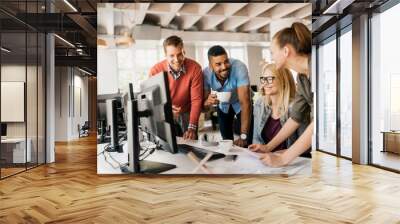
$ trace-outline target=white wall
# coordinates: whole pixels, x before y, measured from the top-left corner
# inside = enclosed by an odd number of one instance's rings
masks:
[[[55,86],[56,84],[55,99],[55,141],[67,141],[79,138],[78,128],[78,124],[82,126],[86,120],[88,122],[88,78],[82,75],[80,71],[74,68],[68,67],[56,67],[56,79]],[[79,112],[79,105],[81,106],[82,113]],[[79,103],[79,97],[79,93],[81,102]]]
[[[248,56],[248,67],[250,80],[250,84],[253,85],[257,85],[259,90],[260,86],[259,77],[261,74],[262,67],[261,62],[263,61],[262,54],[262,47],[256,46],[247,46]]]
[[[118,75],[117,70],[118,72],[117,65],[117,54],[116,50],[112,49],[107,49],[97,48],[97,68],[98,72],[97,74],[98,80],[97,85],[98,83],[98,95],[105,94],[114,94],[118,92]]]
[[[192,59],[196,59],[196,48],[194,44],[185,44],[184,48],[185,50],[185,54],[186,52],[185,56]]]

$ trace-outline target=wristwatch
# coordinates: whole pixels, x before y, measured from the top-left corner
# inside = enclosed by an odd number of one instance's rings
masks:
[[[243,133],[240,135],[240,139],[245,140],[247,140],[247,134]]]

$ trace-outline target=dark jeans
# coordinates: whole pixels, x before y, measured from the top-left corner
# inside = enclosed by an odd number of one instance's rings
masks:
[[[234,140],[234,133],[238,135],[240,135],[241,129],[241,111],[237,114],[236,115],[234,111],[231,105],[227,114],[221,111],[218,106],[218,121],[221,135],[223,139],[229,139]],[[251,144],[252,140],[253,124],[253,118],[251,114],[250,116],[251,122],[249,130],[249,132],[247,135],[247,144]],[[235,120],[235,114],[236,118]]]

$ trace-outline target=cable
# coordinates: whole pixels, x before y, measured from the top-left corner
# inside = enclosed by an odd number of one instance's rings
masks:
[[[140,153],[139,157],[139,161],[141,161],[145,159],[149,156],[154,153],[155,150],[164,150],[161,146],[160,141],[157,140],[157,136],[139,127],[140,128],[138,129],[147,134],[146,139],[145,141],[141,142],[140,147],[141,148],[143,152]],[[125,167],[130,163],[122,163],[115,159],[108,150],[112,148],[111,143],[109,143],[104,146],[103,151],[97,154],[97,156],[103,154],[106,163],[107,163],[114,169],[119,169],[123,167]],[[125,143],[126,138],[127,140],[127,134],[124,134],[119,140],[118,145],[119,143],[122,147]],[[119,165],[116,166],[108,160],[108,159],[106,155],[107,154],[109,158],[113,161]],[[153,142],[149,140],[149,137],[152,138]]]

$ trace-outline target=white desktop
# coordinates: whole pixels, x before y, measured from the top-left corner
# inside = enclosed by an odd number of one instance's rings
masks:
[[[211,161],[206,161],[204,164],[207,169],[196,169],[199,164],[190,159],[186,154],[180,153],[172,154],[168,152],[160,150],[157,150],[145,159],[150,161],[167,163],[176,165],[177,167],[160,174],[264,174],[285,175],[289,176],[297,174],[306,175],[312,174],[311,159],[299,157],[286,167],[276,168],[269,167],[265,165],[253,154],[246,152],[247,149],[234,146],[232,150],[235,156],[227,156],[223,158]],[[122,174],[120,166],[128,162],[128,155],[127,144],[123,144],[123,153],[113,152],[105,152],[104,149],[105,144],[98,144],[97,149],[97,174]],[[217,152],[216,147],[206,147],[201,145],[199,141],[186,141],[178,137],[177,140],[178,144],[186,144],[205,149],[210,151],[210,153]],[[215,135],[217,133],[211,133]]]

